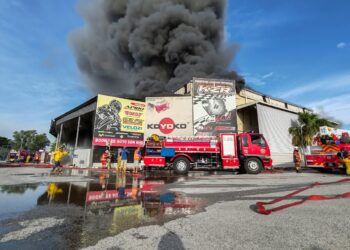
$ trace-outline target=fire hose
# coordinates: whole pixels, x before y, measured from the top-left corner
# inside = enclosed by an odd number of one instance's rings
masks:
[[[300,205],[307,201],[320,201],[337,199],[342,198],[350,198],[350,192],[342,193],[344,194],[332,195],[311,195],[304,198],[295,202],[290,203],[269,209],[268,209],[264,206],[268,205],[272,205],[287,199],[296,195],[304,191],[315,187],[316,186],[326,185],[333,184],[348,182],[350,182],[350,178],[346,178],[333,182],[322,183],[316,182],[310,185],[297,190],[291,193],[273,200],[269,202],[256,202],[256,208],[257,212],[261,214],[268,215],[274,212],[280,211],[287,208],[294,206]]]

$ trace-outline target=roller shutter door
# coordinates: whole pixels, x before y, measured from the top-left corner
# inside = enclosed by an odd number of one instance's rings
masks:
[[[258,120],[259,128],[259,132],[262,133],[267,140],[271,150],[271,154],[273,161],[273,165],[278,167],[285,166],[292,166],[293,162],[293,150],[292,139],[288,131],[292,125],[292,121],[298,118],[297,114],[292,113],[263,105],[257,103]]]

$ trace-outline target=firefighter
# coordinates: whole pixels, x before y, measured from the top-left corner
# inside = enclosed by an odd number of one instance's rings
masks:
[[[141,151],[140,147],[136,147],[138,148],[134,151],[134,168],[133,170],[134,174],[137,174],[139,169],[140,169],[140,165],[142,157]]]
[[[110,161],[110,154],[108,150],[106,150],[101,156],[100,160],[101,160],[102,167],[103,169],[106,168],[107,163],[109,164],[108,167],[109,169]]]
[[[41,154],[39,150],[38,149],[35,153],[34,158],[34,162],[38,164],[39,163],[40,163]]]
[[[59,172],[61,169],[61,162],[62,158],[66,155],[68,155],[68,152],[66,152],[62,149],[64,149],[63,146],[61,146],[57,149],[59,150],[54,151],[53,155],[52,156],[52,157],[54,161],[54,166],[52,172],[58,171],[56,170],[57,168]]]
[[[302,172],[301,171],[301,156],[299,152],[299,149],[297,148],[295,148],[293,154],[293,159],[295,167],[295,171],[298,173]]]
[[[343,148],[341,148],[337,155],[339,159],[340,163],[342,163],[344,165],[346,172],[347,175],[350,176],[350,159],[348,157],[348,152]]]

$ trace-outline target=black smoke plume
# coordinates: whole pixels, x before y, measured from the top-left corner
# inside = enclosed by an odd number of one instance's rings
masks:
[[[143,96],[170,93],[175,91],[190,81],[194,77],[213,77],[218,78],[241,79],[236,73],[228,70],[235,51],[235,46],[224,46],[224,23],[226,0],[88,0],[78,4],[78,10],[86,23],[85,27],[72,33],[70,37],[70,42],[75,54],[78,66],[93,92],[117,95],[125,94]]]

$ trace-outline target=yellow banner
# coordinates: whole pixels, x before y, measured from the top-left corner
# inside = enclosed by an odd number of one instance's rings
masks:
[[[103,95],[98,95],[96,115],[95,128],[99,131],[105,131],[112,130],[116,132],[144,133],[145,103],[137,101],[126,99]]]

